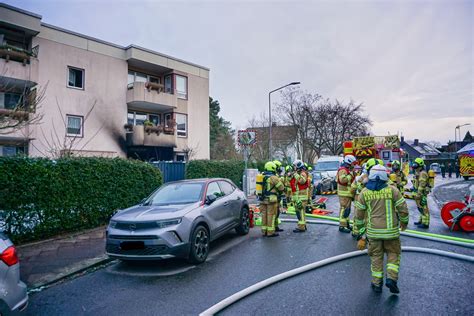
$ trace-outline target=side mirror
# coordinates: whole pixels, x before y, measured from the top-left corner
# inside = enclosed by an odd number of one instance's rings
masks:
[[[212,194],[208,195],[206,198],[206,202],[204,202],[208,205],[209,205],[216,201],[217,199],[216,195]]]
[[[139,204],[142,205],[147,201],[147,198],[145,198],[141,200]]]

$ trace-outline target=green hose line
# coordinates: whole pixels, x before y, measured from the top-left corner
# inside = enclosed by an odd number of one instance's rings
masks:
[[[433,237],[446,240],[451,240],[470,244],[474,244],[474,240],[464,238],[449,236],[444,235],[425,232],[423,232],[412,230],[405,230],[404,232],[417,235],[424,236]],[[340,218],[322,215],[306,214],[306,217],[319,218],[333,221],[338,222]],[[296,213],[292,212],[288,212],[285,214],[296,215]]]

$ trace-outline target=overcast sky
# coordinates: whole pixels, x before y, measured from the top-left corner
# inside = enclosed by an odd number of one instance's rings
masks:
[[[292,81],[302,81],[301,88],[328,97],[346,101],[351,99],[363,103],[374,123],[372,131],[379,135],[401,132],[408,139],[435,140],[443,142],[454,139],[454,129],[457,124],[471,123],[470,131],[474,132],[474,114],[473,35],[474,1],[198,1],[49,1],[19,1],[7,0],[8,3],[42,15],[44,22],[122,45],[135,44],[211,68],[210,95],[221,102],[223,116],[237,128],[244,128],[249,118],[268,109],[268,91]],[[465,127],[461,129],[463,136],[469,127]]]

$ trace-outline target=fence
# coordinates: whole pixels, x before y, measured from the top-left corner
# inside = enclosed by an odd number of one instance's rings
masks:
[[[161,171],[163,178],[163,182],[165,182],[176,181],[185,179],[185,172],[186,164],[183,162],[173,162],[162,161],[158,162],[152,162],[151,164],[156,167]]]

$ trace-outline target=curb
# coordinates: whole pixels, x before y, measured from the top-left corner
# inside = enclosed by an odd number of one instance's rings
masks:
[[[102,226],[90,229],[77,231],[72,233],[62,235],[58,235],[48,239],[34,241],[16,245],[14,246],[18,249],[20,249],[26,247],[38,245],[49,242],[62,239],[66,239],[75,237],[95,231],[104,230],[105,230],[107,226],[106,225],[102,225]]]
[[[58,273],[56,277],[46,281],[42,283],[35,284],[27,290],[28,294],[32,294],[40,292],[59,282],[67,279],[91,269],[108,263],[114,261],[114,259],[110,258],[105,254],[99,257],[90,259],[88,260],[95,261],[86,265],[72,270],[66,273]]]

